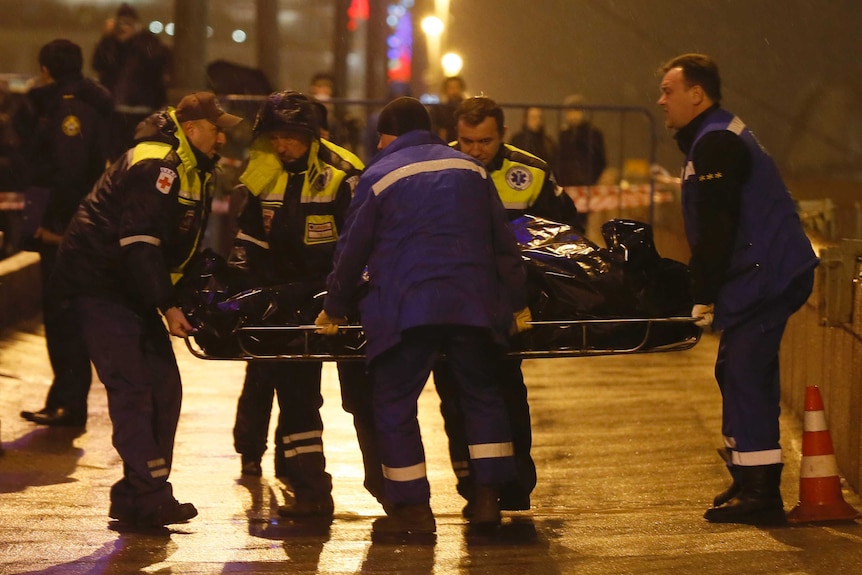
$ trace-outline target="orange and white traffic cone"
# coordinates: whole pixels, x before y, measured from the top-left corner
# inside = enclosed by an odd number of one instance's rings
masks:
[[[789,523],[800,523],[830,521],[847,521],[856,519],[861,515],[843,499],[833,446],[826,422],[822,399],[818,387],[809,385],[806,390],[799,497],[799,503],[786,515]]]

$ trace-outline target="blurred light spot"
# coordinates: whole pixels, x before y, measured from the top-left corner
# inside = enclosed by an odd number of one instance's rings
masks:
[[[444,25],[441,19],[435,16],[427,16],[421,22],[421,27],[425,34],[434,37],[438,36],[443,33]]]
[[[158,21],[152,21],[149,25],[149,30],[154,34],[158,34],[164,31],[164,26],[162,22]]]
[[[463,60],[461,56],[455,53],[451,52],[444,55],[441,59],[441,63],[443,70],[445,76],[449,77],[458,75],[460,73],[463,66]]]
[[[234,42],[239,43],[244,43],[247,38],[247,34],[243,30],[237,29],[232,32],[231,36]]]
[[[175,23],[171,22],[165,25],[165,33],[170,36],[174,36],[174,24]]]
[[[207,38],[211,38],[213,36],[214,32],[213,28],[211,26],[207,26]]]

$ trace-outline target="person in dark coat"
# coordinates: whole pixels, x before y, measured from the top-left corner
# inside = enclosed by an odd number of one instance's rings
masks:
[[[135,146],[109,166],[80,205],[64,235],[48,289],[52,297],[67,298],[82,327],[90,357],[107,392],[109,412],[113,428],[112,442],[122,461],[122,478],[111,487],[109,516],[123,523],[151,527],[184,522],[198,515],[193,504],[177,502],[168,478],[172,467],[173,449],[182,401],[182,384],[169,335],[186,338],[194,331],[181,308],[174,286],[200,245],[211,208],[219,147],[226,142],[225,131],[243,120],[225,112],[212,92],[195,92],[184,97],[177,106],[155,113],[139,126]]]
[[[110,158],[114,160],[131,146],[137,125],[152,113],[167,104],[167,86],[171,64],[171,51],[153,34],[142,26],[137,10],[125,2],[118,9],[115,18],[107,22],[106,31],[95,47],[92,59],[92,67],[98,74],[99,81],[113,94],[115,106]]]
[[[375,533],[432,533],[436,530],[415,404],[440,354],[444,353],[462,395],[467,442],[476,472],[476,500],[470,524],[487,526],[500,524],[499,487],[515,476],[509,420],[497,384],[496,366],[511,328],[526,328],[526,279],[519,252],[497,194],[483,165],[454,149],[432,134],[429,114],[418,100],[403,96],[387,104],[378,120],[381,150],[360,179],[344,233],[339,239],[324,308],[317,320],[321,333],[334,333],[346,317],[367,265],[368,291],[360,303],[360,315],[367,338],[366,359],[373,382],[372,394],[384,479],[387,516],[374,522]]]
[[[506,130],[503,110],[494,100],[481,96],[466,99],[456,110],[457,140],[453,147],[483,163],[505,208],[509,221],[528,214],[570,224],[577,229],[578,212],[571,198],[557,185],[547,162],[502,140]],[[532,443],[531,420],[527,391],[522,372],[520,359],[505,358],[501,362],[498,374],[501,389],[512,426],[517,478],[502,487],[500,503],[502,510],[525,510],[530,508],[530,495],[537,482],[536,469],[530,453]],[[451,461],[457,480],[457,491],[468,501],[463,511],[465,516],[471,516],[474,499],[474,477],[464,432],[460,397],[449,367],[444,361],[434,369],[434,381],[441,400],[441,410],[449,440]]]
[[[43,46],[39,53],[42,85],[31,89],[27,95],[30,110],[25,148],[28,167],[26,172],[31,194],[48,194],[48,201],[33,238],[26,239],[29,246],[39,252],[43,290],[43,317],[47,347],[54,375],[44,408],[37,411],[21,411],[23,419],[42,425],[85,426],[87,418],[87,399],[92,377],[90,360],[80,328],[70,312],[68,300],[49,297],[46,285],[54,266],[57,249],[65,230],[77,207],[104,169],[107,155],[107,123],[112,107],[111,95],[104,87],[82,76],[82,53],[80,47],[69,40],[57,39]]]
[[[804,304],[811,292],[818,260],[804,231],[792,199],[775,164],[741,119],[721,107],[721,83],[718,67],[710,57],[702,54],[685,54],[670,60],[659,69],[662,76],[658,104],[664,110],[666,127],[673,130],[680,150],[686,155],[682,175],[682,204],[686,234],[691,250],[690,266],[696,325],[722,330],[714,373],[722,395],[722,432],[725,444],[724,457],[733,480],[730,488],[716,496],[704,516],[709,522],[766,525],[785,523],[780,483],[783,464],[779,435],[780,392],[779,371],[779,348],[788,318]]]
[[[558,183],[562,186],[584,186],[597,184],[607,164],[603,133],[585,118],[584,109],[577,107],[583,105],[584,101],[582,96],[575,94],[564,99],[565,108],[564,113],[565,125],[559,134],[558,151],[554,167]]]
[[[554,169],[559,185],[565,187],[591,186],[598,183],[607,165],[604,136],[601,130],[593,125],[586,117],[582,108],[585,99],[579,94],[567,96],[564,102],[565,107],[564,114],[565,124],[559,135],[557,153],[554,164]],[[587,228],[589,210],[579,212],[580,227]],[[589,191],[585,191],[587,198],[589,198]]]
[[[546,132],[542,109],[537,107],[528,107],[525,112],[521,131],[512,136],[511,144],[515,147],[530,153],[547,162],[553,171],[557,158],[557,143]]]

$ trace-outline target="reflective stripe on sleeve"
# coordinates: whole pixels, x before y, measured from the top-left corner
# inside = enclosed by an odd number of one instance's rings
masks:
[[[260,247],[265,249],[269,249],[270,247],[268,242],[255,238],[242,232],[238,232],[236,238],[237,239],[249,242],[259,246]]]
[[[466,159],[454,158],[431,160],[406,165],[391,172],[376,182],[372,187],[372,192],[377,196],[390,186],[403,179],[417,174],[442,171],[452,169],[460,169],[473,171],[480,175],[483,179],[487,178],[487,173],[484,168]]]
[[[508,457],[513,455],[513,445],[510,441],[505,443],[493,443],[468,445],[468,447],[471,459],[499,458],[504,457]]]
[[[161,246],[161,240],[153,236],[143,235],[137,235],[121,238],[119,241],[120,246],[123,247],[130,245],[134,243],[145,243],[157,246]]]
[[[407,467],[397,468],[392,468],[382,465],[383,477],[392,481],[403,482],[412,481],[426,477],[426,469],[425,462],[421,462],[421,463]]]

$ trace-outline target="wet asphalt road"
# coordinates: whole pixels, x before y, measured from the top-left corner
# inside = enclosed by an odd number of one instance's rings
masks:
[[[803,574],[822,575],[862,573],[862,525],[857,523],[763,529],[747,526],[708,524],[700,517],[715,494],[726,486],[726,472],[714,449],[719,446],[719,396],[711,375],[717,340],[708,335],[692,351],[607,357],[527,360],[524,365],[533,414],[535,458],[539,476],[531,511],[505,515],[503,525],[494,535],[472,536],[460,514],[463,501],[456,495],[434,387],[427,386],[419,405],[438,530],[435,540],[372,541],[370,524],[383,512],[362,487],[362,465],[349,416],[341,410],[334,364],[324,366],[324,441],[329,470],[334,478],[335,519],[330,526],[280,520],[274,510],[289,497],[273,474],[271,452],[266,453],[263,479],[241,480],[231,433],[244,368],[243,363],[194,359],[179,340],[176,349],[186,389],[171,478],[177,498],[195,503],[201,514],[189,523],[158,530],[128,531],[107,520],[108,490],[120,475],[121,462],[112,448],[104,387],[94,381],[87,430],[39,427],[18,418],[19,410],[41,408],[51,377],[40,324],[31,322],[0,337],[0,437],[5,454],[0,459],[0,573],[213,574],[217,573],[422,574]],[[783,491],[787,510],[797,501],[801,429],[795,418],[782,419],[785,468]],[[861,509],[859,497],[845,490],[846,501]]]

